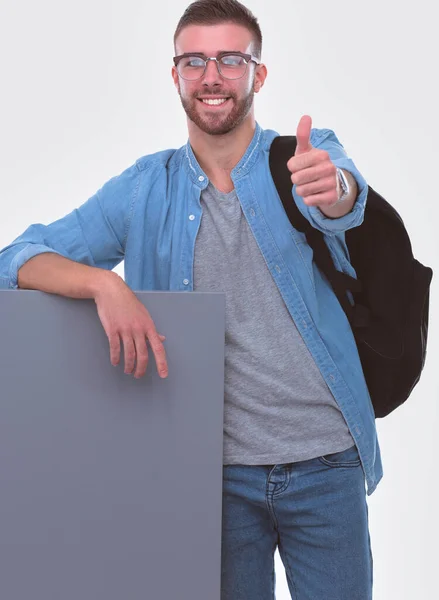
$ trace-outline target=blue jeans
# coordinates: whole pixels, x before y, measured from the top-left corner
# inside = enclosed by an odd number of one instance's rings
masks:
[[[364,475],[357,450],[354,446],[344,451],[296,463],[257,466],[227,465],[223,468],[222,582],[221,600],[274,600],[275,594],[274,554],[277,546],[285,569],[292,600],[368,600],[372,599],[373,563],[370,542]]]

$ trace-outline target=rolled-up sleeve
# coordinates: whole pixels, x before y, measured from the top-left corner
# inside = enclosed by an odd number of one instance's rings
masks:
[[[330,218],[323,214],[321,210],[315,206],[309,206],[304,203],[303,198],[296,193],[296,185],[294,185],[292,191],[295,202],[301,212],[309,221],[313,226],[328,235],[333,235],[344,232],[354,227],[361,225],[363,221],[368,191],[368,185],[365,179],[355,165],[352,159],[349,158],[344,148],[333,131],[329,129],[313,129],[311,131],[310,141],[313,147],[325,150],[328,152],[332,162],[338,167],[351,173],[358,185],[358,191],[357,198],[351,211],[347,214],[338,218]]]
[[[136,201],[139,185],[139,180],[143,173],[134,165],[122,173],[106,182],[103,187],[78,208],[60,219],[48,225],[34,224],[27,228],[24,233],[0,251],[0,288],[16,289],[18,285],[18,271],[28,260],[42,253],[51,252],[84,264],[110,270],[124,259],[125,245],[134,203]]]

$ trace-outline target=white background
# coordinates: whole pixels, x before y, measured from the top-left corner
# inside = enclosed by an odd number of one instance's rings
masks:
[[[370,184],[396,207],[409,230],[416,258],[436,270],[431,293],[429,348],[424,375],[407,403],[390,416],[377,422],[385,474],[376,492],[368,498],[374,565],[374,600],[437,600],[437,541],[439,537],[436,444],[438,425],[439,388],[436,364],[439,355],[438,294],[439,261],[437,224],[438,214],[438,54],[435,3],[429,0],[406,3],[381,0],[329,2],[325,1],[249,0],[248,5],[259,19],[264,37],[263,59],[270,71],[264,90],[256,97],[257,119],[263,127],[292,135],[302,114],[312,115],[313,126],[332,128]],[[187,4],[186,0],[123,0],[30,1],[0,0],[0,187],[1,199],[0,248],[7,244],[33,222],[50,223],[83,202],[106,181],[144,154],[186,143],[186,120],[171,79],[172,37],[177,22]],[[289,599],[282,565],[277,556],[277,600]]]

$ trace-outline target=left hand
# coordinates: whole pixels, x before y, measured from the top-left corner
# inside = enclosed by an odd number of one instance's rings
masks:
[[[296,133],[297,143],[295,154],[288,162],[287,166],[291,173],[292,183],[296,185],[296,193],[303,198],[305,205],[328,207],[334,204],[339,199],[339,184],[335,166],[332,162],[327,151],[315,148],[310,143],[312,120],[310,116],[304,115],[299,122]]]

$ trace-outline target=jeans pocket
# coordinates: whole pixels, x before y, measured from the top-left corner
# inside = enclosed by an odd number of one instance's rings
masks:
[[[361,462],[356,444],[349,448],[340,452],[333,453],[318,457],[319,461],[327,466],[334,467],[355,467],[360,466]]]

